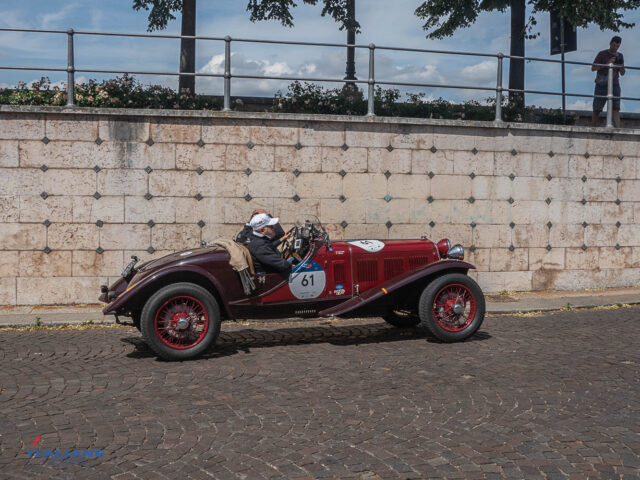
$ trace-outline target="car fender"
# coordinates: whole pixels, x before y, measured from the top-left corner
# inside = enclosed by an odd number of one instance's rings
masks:
[[[129,285],[125,291],[112,302],[103,309],[103,314],[113,314],[122,309],[126,309],[126,305],[135,300],[144,291],[155,283],[159,283],[165,277],[176,273],[175,265],[169,265],[144,278],[139,282]],[[211,273],[197,265],[182,265],[179,272],[186,272],[198,274],[208,280],[215,288],[222,301],[221,306],[228,314],[227,307],[227,303],[224,299],[224,288],[216,278]]]
[[[324,317],[339,316],[371,303],[392,292],[431,275],[448,270],[464,270],[465,274],[469,269],[476,269],[473,265],[463,261],[449,259],[438,261],[418,270],[412,270],[399,275],[365,291],[360,296],[356,296],[338,305],[319,312],[317,316]]]

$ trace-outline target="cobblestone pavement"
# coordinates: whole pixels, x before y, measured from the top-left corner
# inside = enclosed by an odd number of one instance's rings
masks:
[[[161,362],[147,349],[136,329],[123,327],[82,330],[0,331],[0,478],[172,479],[355,478],[367,479],[464,478],[554,479],[559,478],[640,478],[640,307],[610,310],[572,311],[535,317],[489,317],[473,340],[457,344],[440,344],[420,331],[393,329],[377,319],[321,322],[226,324],[217,346],[208,356],[184,363]],[[29,459],[25,453],[39,435],[41,450],[104,449],[104,457],[75,464],[69,460]]]

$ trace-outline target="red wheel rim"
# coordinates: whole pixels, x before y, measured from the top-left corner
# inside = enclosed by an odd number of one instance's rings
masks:
[[[208,313],[202,302],[195,298],[188,296],[177,296],[169,299],[158,309],[154,321],[154,327],[157,337],[166,345],[175,349],[185,349],[192,348],[203,340],[209,328],[209,318]]]
[[[467,286],[460,284],[450,284],[443,287],[435,296],[432,309],[434,318],[440,327],[449,332],[458,332],[463,330],[469,326],[475,317],[476,309],[476,304],[475,297]]]

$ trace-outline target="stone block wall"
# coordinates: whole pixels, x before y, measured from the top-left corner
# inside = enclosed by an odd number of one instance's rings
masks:
[[[100,285],[114,280],[133,254],[145,259],[200,245],[200,241],[235,236],[254,208],[265,208],[287,224],[307,214],[317,215],[335,238],[414,238],[425,235],[436,241],[445,236],[465,246],[467,259],[478,267],[473,274],[486,291],[590,288],[640,285],[640,130],[609,132],[586,128],[402,119],[242,113],[121,111],[16,107],[0,107],[0,305],[95,303]]]

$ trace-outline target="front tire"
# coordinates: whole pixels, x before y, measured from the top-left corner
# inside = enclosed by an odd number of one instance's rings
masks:
[[[183,360],[195,357],[206,351],[215,341],[219,334],[221,322],[219,306],[214,296],[201,286],[189,283],[178,283],[165,286],[148,299],[141,313],[141,331],[146,342],[158,355],[167,360]]]
[[[444,342],[453,342],[465,340],[474,334],[480,327],[484,319],[485,311],[485,300],[482,291],[476,282],[465,274],[452,273],[444,275],[434,280],[424,289],[419,302],[419,311],[421,322],[435,337]]]

